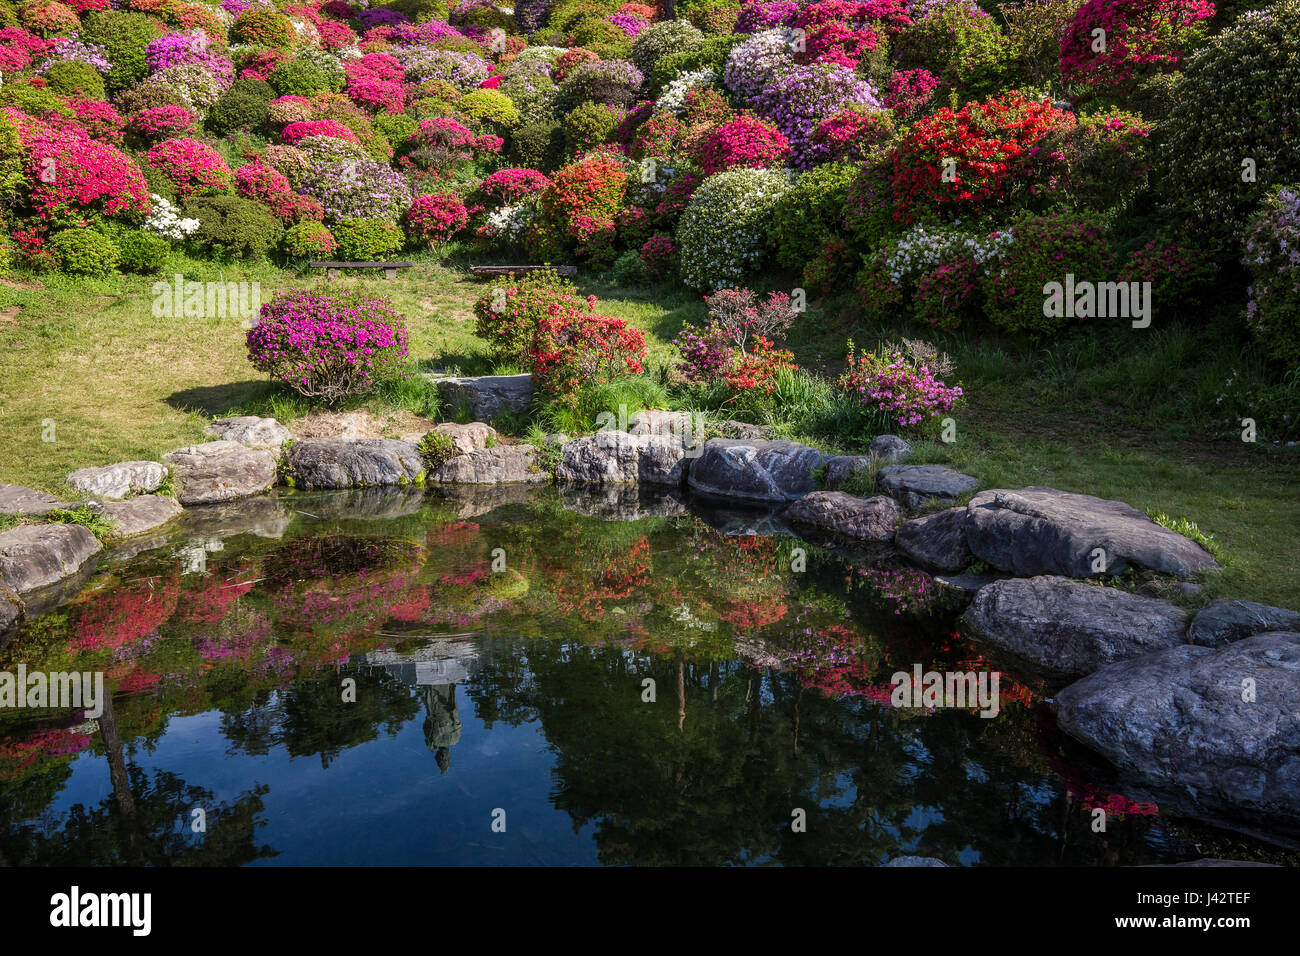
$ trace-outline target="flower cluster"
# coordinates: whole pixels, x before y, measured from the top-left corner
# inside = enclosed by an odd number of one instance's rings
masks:
[[[838,384],[848,395],[887,414],[902,428],[911,428],[937,416],[951,411],[964,394],[960,386],[949,387],[937,379],[926,364],[918,362],[902,349],[888,346],[858,355],[850,339],[847,360],[849,368],[840,378]]]
[[[406,214],[408,236],[432,245],[450,240],[468,224],[468,215],[464,203],[456,193],[448,191],[435,194],[426,194],[415,197]]]

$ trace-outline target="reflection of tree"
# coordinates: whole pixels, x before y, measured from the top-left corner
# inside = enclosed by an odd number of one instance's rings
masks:
[[[234,866],[277,855],[270,847],[256,845],[254,834],[267,788],[258,786],[229,802],[218,802],[210,791],[186,784],[182,777],[160,770],[151,778],[137,766],[127,765],[123,790],[131,795],[129,803],[123,803],[121,792],[106,798],[95,808],[77,804],[55,822],[15,823],[0,828],[1,854],[11,865],[78,866],[124,865],[149,866],[182,865],[199,866]],[[204,808],[206,815],[206,832],[191,832],[191,809]]]
[[[338,672],[311,676],[299,681],[244,713],[223,717],[222,732],[238,749],[251,754],[266,754],[271,746],[284,746],[292,757],[319,754],[323,768],[345,750],[376,738],[380,728],[391,735],[418,713],[419,702],[410,695],[407,686],[382,672],[348,667]],[[356,680],[356,702],[343,702],[341,681],[349,677]]]

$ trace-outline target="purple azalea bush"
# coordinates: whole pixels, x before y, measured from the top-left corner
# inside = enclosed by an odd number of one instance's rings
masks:
[[[812,164],[815,152],[811,137],[820,121],[853,104],[858,104],[880,110],[881,104],[872,85],[845,67],[835,64],[811,64],[777,72],[762,91],[752,100],[756,112],[770,120],[790,141],[793,167],[803,169]]]
[[[408,335],[403,318],[395,312],[387,297],[374,298],[359,292],[333,295],[297,290],[286,293],[261,306],[258,323],[247,332],[246,343],[249,359],[253,366],[304,395],[334,402],[348,395],[371,391],[382,378],[390,376],[408,355]]]

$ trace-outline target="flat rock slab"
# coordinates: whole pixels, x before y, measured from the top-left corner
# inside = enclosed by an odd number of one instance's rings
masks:
[[[969,565],[973,556],[966,542],[965,529],[967,509],[960,506],[906,521],[897,530],[894,543],[909,558],[932,569],[945,572],[960,572]]]
[[[21,597],[59,583],[75,574],[102,550],[98,540],[87,528],[73,524],[41,524],[16,527],[0,534],[0,579]]]
[[[533,394],[532,375],[526,373],[521,375],[464,377],[439,377],[430,379],[438,389],[443,402],[452,410],[465,409],[473,420],[490,421],[504,411],[522,414],[529,409]]]
[[[150,461],[128,461],[106,466],[79,469],[68,475],[67,480],[71,486],[84,494],[98,498],[121,499],[133,494],[148,493],[159,488],[167,474],[167,470],[161,463]]]
[[[889,860],[880,866],[885,867],[949,867],[947,863],[937,858],[913,856],[900,856]]]
[[[717,423],[713,426],[726,438],[744,440],[769,439],[772,433],[771,427],[732,420],[725,420]]]
[[[826,458],[815,449],[787,440],[748,440],[712,439],[705,443],[699,456],[691,462],[688,474],[688,484],[695,490],[716,496],[766,501],[791,501],[817,490],[812,473],[824,464]]]
[[[175,480],[177,501],[184,506],[223,502],[262,493],[270,489],[276,481],[277,456],[273,452],[262,449],[252,449],[231,441],[222,440],[179,449],[164,456],[164,461],[171,467]]]
[[[231,441],[253,448],[278,451],[284,443],[292,437],[289,429],[273,418],[253,416],[242,416],[215,420],[203,429],[206,434],[217,439]]]
[[[1119,574],[1133,566],[1186,578],[1202,570],[1218,568],[1218,563],[1197,543],[1162,526],[1125,503],[1035,486],[1013,491],[995,489],[979,493],[968,503],[967,542],[975,556],[1002,570],[1025,576],[1047,574],[1086,577],[1098,574],[1093,565],[1104,562],[1105,573]]]
[[[978,487],[979,480],[944,466],[934,465],[889,465],[880,469],[877,475],[877,482],[879,489],[896,498],[909,508],[916,509],[933,499],[944,501],[954,501],[961,495]]]
[[[893,538],[895,529],[903,517],[903,510],[894,499],[886,496],[859,498],[837,491],[815,491],[793,503],[786,513],[786,519],[794,524],[818,527],[847,538],[876,541],[887,541]]]
[[[0,514],[13,515],[41,516],[57,508],[66,507],[66,504],[53,495],[18,485],[0,483]]]
[[[117,524],[119,534],[125,538],[151,531],[167,523],[181,514],[184,510],[174,498],[154,495],[145,495],[118,502],[108,502],[103,505],[103,515]]]
[[[463,484],[549,483],[550,475],[536,466],[536,447],[526,443],[477,450],[451,459],[438,468],[429,472],[426,477],[427,482]]]
[[[335,439],[298,441],[291,445],[286,456],[286,474],[294,486],[305,490],[350,488],[416,484],[424,480],[425,466],[423,459],[415,445],[395,439],[366,438],[362,439]]]
[[[467,424],[443,423],[434,427],[433,432],[450,437],[455,447],[462,454],[488,447],[489,443],[495,443],[499,438],[498,432],[485,422],[472,422]]]
[[[557,480],[562,483],[605,484],[654,484],[680,488],[688,468],[688,449],[680,439],[666,435],[634,434],[612,430],[570,440],[561,448],[561,459],[556,470]]]
[[[1058,726],[1120,767],[1153,782],[1189,791],[1199,805],[1275,818],[1293,830],[1300,830],[1300,643],[1300,633],[1270,631],[1217,648],[1186,645],[1110,665],[1063,689],[1056,698]],[[1253,681],[1253,694],[1242,693],[1247,681]]]
[[[962,618],[977,638],[1064,676],[1083,676],[1117,661],[1130,659],[1184,644],[1188,613],[1169,602],[1060,577],[1042,576],[1026,579],[1002,579],[980,589]]]
[[[1261,633],[1272,631],[1300,631],[1300,612],[1247,601],[1216,600],[1200,610],[1194,617],[1187,631],[1188,643],[1209,647],[1219,647]]]

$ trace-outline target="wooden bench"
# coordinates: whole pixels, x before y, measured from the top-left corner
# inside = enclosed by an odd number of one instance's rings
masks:
[[[577,267],[572,265],[549,266],[543,265],[516,265],[514,266],[472,266],[470,270],[471,274],[479,278],[488,278],[504,276],[517,276],[547,269],[551,269],[561,276],[568,277],[577,277]]]
[[[408,262],[308,262],[309,268],[326,268],[328,278],[337,278],[340,269],[380,268],[384,270],[386,278],[391,279],[396,277],[398,270],[412,267],[414,263]]]

